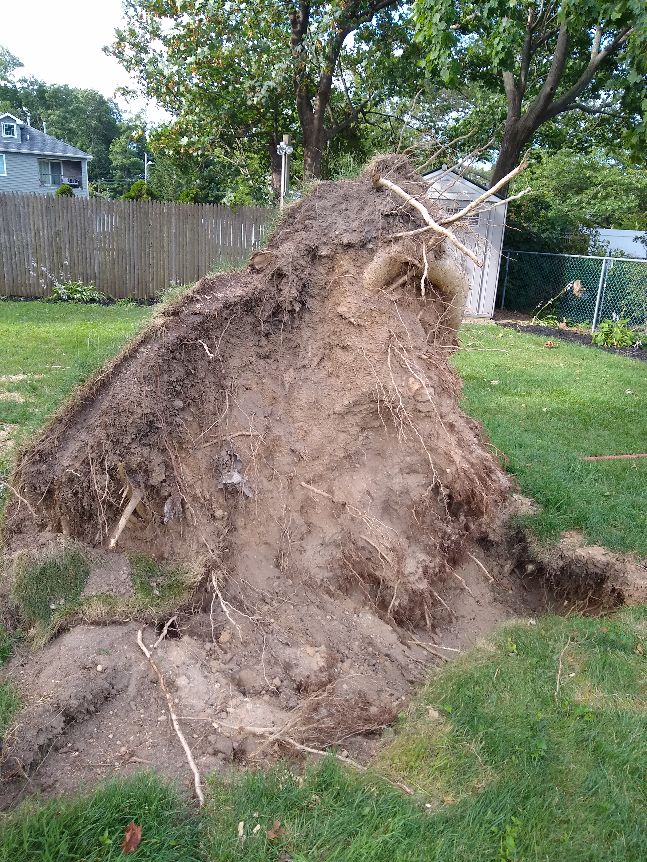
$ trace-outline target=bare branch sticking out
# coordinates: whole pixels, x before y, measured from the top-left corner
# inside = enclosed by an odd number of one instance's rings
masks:
[[[511,171],[488,190],[484,192],[458,212],[447,218],[442,220],[443,225],[454,223],[463,219],[473,212],[480,204],[484,203],[500,189],[509,183],[514,177],[527,168],[528,162],[523,162]]]
[[[482,263],[475,254],[450,231],[446,228],[436,222],[432,217],[425,206],[414,197],[410,195],[399,186],[391,181],[378,176],[373,180],[376,186],[386,188],[398,197],[403,200],[418,212],[421,216],[430,230],[432,230],[445,238],[478,266],[481,267]]]

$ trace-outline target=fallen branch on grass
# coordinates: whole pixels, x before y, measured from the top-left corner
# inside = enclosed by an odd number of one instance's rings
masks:
[[[582,459],[584,461],[596,461],[605,460],[624,459],[643,458],[647,457],[647,453],[641,453],[639,454],[621,454],[615,455],[593,456],[583,456]]]
[[[190,768],[194,777],[194,783],[196,795],[199,801],[200,808],[203,806],[205,801],[199,772],[196,765],[190,748],[181,730],[178,719],[173,707],[173,700],[166,686],[164,678],[161,672],[152,658],[151,654],[143,642],[142,630],[140,629],[137,635],[137,643],[149,662],[159,681],[160,686],[166,698],[168,709],[174,729],[183,748]]]
[[[571,642],[570,635],[560,653],[558,663],[558,668],[556,676],[556,684],[554,692],[554,699],[557,704],[561,683],[562,672],[563,668],[563,657],[566,651]]]

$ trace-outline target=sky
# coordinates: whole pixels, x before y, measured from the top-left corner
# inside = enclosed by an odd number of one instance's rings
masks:
[[[115,59],[104,55],[102,48],[112,41],[115,28],[121,24],[121,0],[12,0],[3,0],[0,21],[0,42],[23,62],[24,67],[17,71],[16,76],[35,77],[46,82],[95,89],[107,97],[113,98],[117,87],[132,85],[128,75]],[[152,122],[163,119],[163,112],[153,104],[146,104],[141,98],[132,103],[119,98],[118,102],[125,114],[143,110]]]

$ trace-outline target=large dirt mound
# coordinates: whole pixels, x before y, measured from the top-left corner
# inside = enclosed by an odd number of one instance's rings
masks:
[[[465,300],[465,279],[452,248],[423,233],[397,237],[421,226],[415,211],[372,181],[376,173],[390,178],[423,201],[426,186],[402,157],[380,159],[358,180],[318,184],[307,198],[287,211],[266,247],[245,271],[205,278],[79,394],[22,456],[11,484],[16,494],[6,516],[5,538],[10,553],[66,540],[90,546],[150,554],[160,560],[189,560],[203,567],[205,590],[201,615],[182,641],[186,664],[189,635],[202,645],[193,673],[208,659],[219,666],[210,680],[184,678],[200,693],[200,709],[217,715],[239,697],[257,696],[266,706],[264,716],[246,715],[245,724],[281,721],[281,714],[310,704],[303,744],[326,744],[389,721],[430,653],[410,644],[456,622],[455,594],[474,600],[465,619],[478,615],[478,589],[492,589],[478,567],[466,581],[463,566],[470,550],[499,526],[509,482],[480,438],[478,425],[458,409],[459,379],[448,363]],[[19,762],[25,767],[42,756],[43,746],[26,736]],[[129,687],[118,673],[98,687],[104,700]],[[32,696],[43,703],[56,688],[51,679],[34,685]],[[73,632],[47,647],[79,654]],[[127,661],[142,663],[135,646]],[[86,654],[96,638],[88,628]],[[54,697],[50,712],[63,709]],[[222,654],[235,655],[227,667]]]
[[[479,439],[477,425],[458,410],[459,379],[446,360],[455,336],[458,264],[446,247],[433,248],[430,285],[420,297],[423,237],[391,239],[394,234],[419,226],[408,209],[365,176],[355,182],[323,183],[287,214],[264,251],[245,272],[204,279],[184,300],[159,318],[143,339],[86,389],[23,456],[11,484],[20,494],[8,511],[5,530],[10,548],[33,542],[33,533],[58,534],[96,546],[111,544],[128,500],[142,499],[118,540],[119,547],[166,557],[209,556],[223,576],[239,580],[251,566],[263,580],[292,574],[325,590],[351,585],[395,618],[418,623],[431,616],[437,603],[428,589],[463,559],[466,545],[484,535],[499,514],[509,482]],[[408,192],[425,192],[404,161],[392,160],[374,168],[394,175]]]

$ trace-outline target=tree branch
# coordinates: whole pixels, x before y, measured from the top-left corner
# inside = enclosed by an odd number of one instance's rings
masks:
[[[562,22],[560,26],[557,41],[550,68],[545,81],[538,95],[527,111],[527,115],[533,123],[541,117],[552,102],[563,73],[568,54],[568,30],[566,22]]]
[[[594,55],[592,50],[591,60],[576,83],[572,87],[550,106],[547,112],[546,118],[551,119],[564,111],[569,110],[569,106],[574,102],[589,85],[601,64],[620,47],[624,44],[633,32],[633,28],[626,28],[618,33],[608,46]],[[598,49],[602,35],[598,41],[598,33],[596,29],[593,46],[597,43]]]

